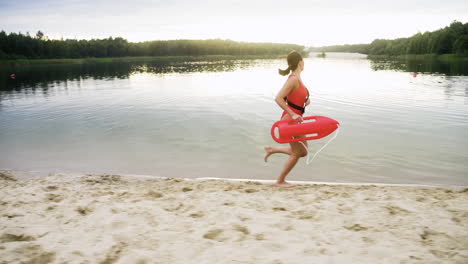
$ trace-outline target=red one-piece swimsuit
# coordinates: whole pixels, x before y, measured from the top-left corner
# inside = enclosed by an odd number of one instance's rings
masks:
[[[299,88],[292,91],[286,97],[287,101],[298,106],[303,107],[305,106],[305,103],[308,99],[309,93],[307,89],[302,82],[298,79],[299,83]],[[301,110],[294,108],[289,105],[287,106],[295,113],[302,116],[304,112]],[[283,111],[281,118],[282,119],[287,113],[286,111]],[[288,78],[289,78],[296,75],[291,74]]]

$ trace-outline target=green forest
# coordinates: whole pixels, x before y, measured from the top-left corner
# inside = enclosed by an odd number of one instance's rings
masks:
[[[139,56],[192,56],[215,55],[224,55],[243,56],[247,55],[262,56],[275,56],[288,54],[292,50],[296,50],[304,53],[305,47],[300,45],[290,44],[262,43],[238,42],[227,40],[216,39],[206,40],[161,40],[132,43],[121,37],[100,39],[82,40],[72,39],[58,40],[50,39],[39,30],[34,37],[29,34],[15,33],[8,34],[4,31],[0,31],[0,59],[6,60],[15,59],[50,59],[73,58],[95,58]]]
[[[392,40],[380,39],[376,39],[370,44],[343,45],[329,46],[316,48],[312,48],[308,51],[331,52],[354,52],[371,55],[386,55],[391,56],[415,54],[456,54],[464,56],[468,56],[468,23],[464,24],[455,20],[447,27],[431,32],[418,33],[408,38],[400,38]]]

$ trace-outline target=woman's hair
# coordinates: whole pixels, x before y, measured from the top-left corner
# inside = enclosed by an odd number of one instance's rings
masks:
[[[301,54],[296,51],[292,51],[288,54],[287,59],[287,60],[289,67],[285,70],[283,70],[279,69],[279,74],[283,75],[283,76],[287,75],[292,71],[296,70],[297,66],[298,68],[298,63],[303,60]]]

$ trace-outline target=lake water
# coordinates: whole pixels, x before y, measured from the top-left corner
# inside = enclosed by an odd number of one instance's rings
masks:
[[[47,65],[0,68],[0,169],[49,173],[70,172],[136,174],[191,178],[206,177],[255,179],[276,179],[287,157],[281,154],[271,156],[268,164],[263,163],[263,145],[278,145],[270,136],[270,126],[281,117],[281,111],[274,101],[274,97],[287,78],[277,74],[277,68],[285,68],[284,60],[215,60],[211,59],[188,62],[124,62],[71,65]],[[307,166],[302,158],[288,177],[289,180],[340,182],[406,183],[445,185],[468,185],[468,67],[464,64],[453,67],[436,67],[441,72],[427,71],[434,67],[417,66],[422,72],[413,75],[404,64],[381,61],[370,61],[359,55],[330,55],[326,58],[305,58],[305,69],[301,77],[311,93],[311,103],[305,115],[325,115],[341,122],[340,134]],[[330,137],[309,142],[311,151],[316,152]],[[8,77],[14,71],[17,77],[14,81]]]

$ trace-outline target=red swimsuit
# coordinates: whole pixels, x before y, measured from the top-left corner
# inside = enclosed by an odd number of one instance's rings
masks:
[[[290,105],[292,104],[304,108],[305,106],[306,101],[308,100],[309,94],[308,90],[300,80],[298,80],[299,82],[299,88],[292,91],[287,95],[286,99],[288,103],[288,107],[295,113],[302,116],[304,112],[305,111],[301,110],[295,108]],[[287,113],[286,111],[283,111],[281,118],[282,119]],[[291,74],[288,78],[295,75]]]

